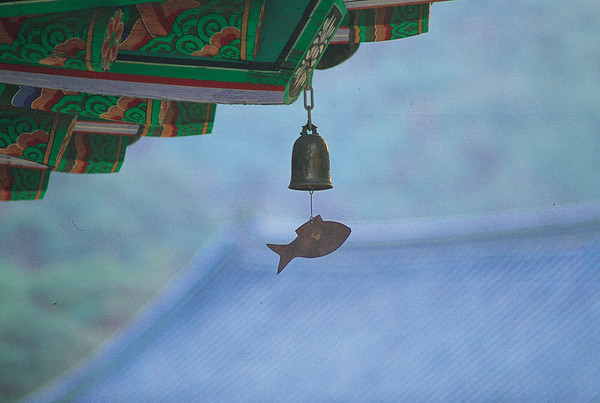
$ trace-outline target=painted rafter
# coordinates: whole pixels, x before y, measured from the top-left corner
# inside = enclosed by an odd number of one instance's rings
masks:
[[[254,0],[225,0],[218,4],[231,4],[231,10],[242,10],[240,17],[219,27],[204,47],[197,46],[188,51],[188,43],[181,42],[191,37],[184,32],[189,20],[188,15],[203,15],[203,6],[193,0],[167,0],[148,10],[149,5],[129,6],[109,17],[106,10],[101,10],[107,20],[108,45],[96,48],[89,46],[92,31],[95,38],[105,31],[96,23],[86,31],[79,28],[80,35],[58,50],[47,49],[48,54],[39,60],[20,60],[18,56],[2,57],[2,51],[17,55],[17,49],[13,50],[18,37],[9,45],[0,45],[0,68],[4,82],[39,87],[59,86],[59,88],[73,91],[158,99],[165,98],[184,101],[227,103],[280,104],[293,102],[296,97],[290,97],[288,87],[308,48],[324,23],[330,11],[336,8],[343,17],[346,11],[342,0],[298,0],[293,6],[279,2]],[[96,60],[101,71],[78,62],[79,58]],[[221,45],[230,47],[238,56],[232,57],[219,51]],[[120,47],[118,54],[108,56],[104,50],[113,47]],[[276,29],[282,26],[289,36],[280,37]],[[229,16],[220,7],[218,17],[222,21]],[[114,46],[114,32],[123,37]],[[144,33],[144,28],[156,24],[153,30]],[[172,47],[170,52],[162,52],[165,46]],[[197,32],[203,32],[204,28],[198,27]],[[78,48],[67,48],[72,43]],[[210,56],[211,48],[217,53]]]
[[[43,14],[64,12],[94,8],[123,6],[128,5],[154,2],[157,0],[79,0],[75,1],[69,0],[18,0],[14,1],[5,1],[0,3],[0,18],[21,16],[37,14]]]
[[[0,127],[0,200],[40,199],[46,191],[50,171],[77,173],[116,173],[122,165],[127,146],[144,136],[169,137],[211,133],[217,103],[262,104],[288,104],[294,102],[310,78],[329,43],[373,42],[407,37],[427,32],[431,1],[405,0],[296,0],[292,2],[273,0],[80,0],[21,0],[0,2],[0,121],[4,126]],[[12,133],[10,121],[21,117],[38,118],[40,127],[21,133]],[[61,123],[48,128],[48,119]]]

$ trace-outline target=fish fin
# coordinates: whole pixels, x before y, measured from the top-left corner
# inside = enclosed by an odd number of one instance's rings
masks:
[[[280,260],[279,262],[277,274],[279,274],[284,268],[293,258],[293,256],[290,256],[287,252],[287,248],[285,248],[289,245],[267,244],[269,248],[280,256]]]

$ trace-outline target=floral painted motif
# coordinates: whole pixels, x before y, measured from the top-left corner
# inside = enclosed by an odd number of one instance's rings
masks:
[[[94,8],[61,13],[27,16],[16,20],[12,18],[0,18],[0,60],[10,63],[15,61],[80,70],[97,71],[104,71],[108,69],[116,57],[120,42],[124,29],[124,19],[128,18],[125,12],[108,8]]]
[[[295,98],[306,84],[309,80],[311,74],[337,28],[342,18],[342,13],[335,5],[331,10],[325,21],[313,40],[309,48],[300,62],[290,82],[289,93],[290,98]]]
[[[137,4],[136,7],[141,17],[135,22],[120,47],[123,50],[149,54],[181,55],[242,60],[253,57],[256,49],[256,41],[265,0],[221,0],[216,8],[213,2],[199,2],[191,0],[168,0],[158,3]]]
[[[168,36],[171,31],[176,20],[184,11],[195,8],[200,6],[200,3],[194,0],[167,0],[161,3],[145,3],[137,4],[136,7],[141,17],[135,21],[128,35],[123,41],[119,47],[124,50],[137,51],[154,39]]]
[[[222,49],[231,44],[237,40],[239,47],[239,40],[241,35],[239,29],[232,27],[227,27],[222,30],[211,37],[209,45],[206,45],[199,51],[194,52],[190,55],[195,56],[212,57],[220,54]],[[239,51],[235,52],[239,54]]]
[[[121,121],[146,125],[155,126],[162,124],[169,102],[166,100],[156,100],[125,97],[120,97],[116,104],[103,113],[98,116],[102,119],[117,121]]]
[[[114,61],[116,59],[119,47],[119,43],[123,34],[124,24],[122,21],[122,12],[120,9],[110,18],[101,50],[102,60],[102,70],[104,71],[108,70]]]
[[[0,110],[0,154],[25,160],[51,168],[57,164],[70,138],[76,117],[72,115],[38,111],[31,110],[28,114],[23,114],[21,108],[2,106]]]
[[[117,121],[121,121],[125,120],[126,113],[130,110],[135,108],[137,110],[134,113],[139,119],[145,117],[137,115],[141,115],[138,110],[140,105],[144,102],[139,99],[128,97],[122,97],[118,100],[117,104],[109,108],[107,112],[101,114],[99,117],[103,119]]]
[[[44,150],[47,144],[50,137],[48,133],[42,130],[38,129],[31,133],[27,132],[20,134],[16,142],[3,149],[0,149],[0,153],[11,156],[16,157],[21,157],[25,155],[26,151],[30,148],[34,148],[41,144]]]
[[[68,39],[74,38],[83,39],[86,32],[87,22],[82,12],[76,12],[71,15],[27,16],[18,27],[18,32],[15,32],[16,27],[11,27],[13,33],[14,39],[7,38],[0,46],[0,58],[7,60],[15,59],[32,63],[38,63],[50,57],[54,54],[55,48],[68,41]],[[6,27],[10,21],[3,20],[2,24]]]
[[[41,111],[56,112],[79,116],[85,118],[92,117],[115,121],[140,124],[155,127],[160,126],[164,119],[170,101],[141,98],[123,97],[108,95],[102,95],[64,90],[23,86],[6,86],[0,89],[0,102],[9,100],[13,106],[21,108],[28,108]]]
[[[48,65],[53,66],[64,67],[68,59],[78,58],[78,53],[84,51],[85,51],[85,42],[79,38],[71,38],[57,45],[54,48],[53,54],[44,59],[40,60],[40,64]]]

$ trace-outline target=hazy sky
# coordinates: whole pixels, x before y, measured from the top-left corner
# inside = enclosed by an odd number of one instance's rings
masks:
[[[588,0],[566,7],[560,1],[459,1],[435,3],[431,8],[429,33],[415,37],[383,43],[364,43],[356,54],[341,66],[325,71],[317,71],[314,77],[315,107],[312,118],[330,147],[334,189],[315,194],[315,207],[324,213],[348,219],[371,220],[495,212],[518,209],[539,209],[600,199],[600,131],[600,27],[600,3]],[[144,139],[129,149],[122,176],[155,159],[177,158],[198,175],[189,185],[202,187],[235,208],[242,208],[258,214],[299,217],[306,216],[309,196],[288,190],[291,147],[307,117],[300,100],[291,106],[218,106],[213,134],[200,139]]]
[[[600,25],[600,3],[594,0],[580,1],[567,7],[560,1],[513,0],[504,2],[459,0],[432,4],[428,34],[384,43],[364,43],[353,57],[337,68],[316,72],[313,83],[315,95],[314,122],[330,147],[333,190],[315,193],[315,209],[326,217],[363,221],[471,214],[545,208],[600,199]],[[177,139],[144,138],[128,148],[125,162],[119,174],[82,176],[53,173],[45,199],[36,203],[13,203],[10,210],[24,212],[60,203],[83,217],[108,208],[102,198],[110,197],[114,215],[119,216],[119,200],[126,198],[130,203],[147,205],[191,202],[204,209],[217,208],[228,221],[255,214],[301,220],[309,214],[308,194],[288,190],[291,148],[306,118],[301,100],[289,106],[218,106],[212,135]]]
[[[516,210],[540,211],[600,201],[600,1],[582,0],[572,3],[556,0],[458,0],[432,4],[428,34],[389,42],[362,44],[357,53],[338,68],[315,72],[313,121],[329,145],[334,189],[315,193],[315,213],[350,226],[386,221],[397,227],[398,220],[493,214]],[[52,173],[44,200],[0,204],[0,264],[12,265],[26,296],[37,277],[20,275],[58,270],[57,293],[78,274],[86,285],[105,275],[103,267],[111,267],[126,276],[166,271],[171,273],[188,266],[223,222],[243,233],[245,224],[256,218],[265,222],[287,221],[285,228],[291,241],[294,229],[309,218],[309,194],[289,190],[291,148],[307,118],[301,101],[289,106],[218,106],[212,135],[181,138],[143,138],[128,148],[121,172],[113,175],[84,175]],[[260,239],[260,247],[274,239]]]

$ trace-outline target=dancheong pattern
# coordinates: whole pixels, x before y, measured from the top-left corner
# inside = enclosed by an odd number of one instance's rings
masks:
[[[430,5],[426,3],[404,5],[407,1],[356,1],[347,9],[345,0],[169,0],[137,3],[133,0],[106,0],[103,7],[94,7],[98,2],[58,0],[27,0],[37,12],[26,15],[29,9],[19,2],[0,2],[0,165],[0,200],[40,199],[45,193],[50,171],[77,173],[116,173],[122,166],[127,146],[143,136],[172,137],[211,133],[217,103],[282,104],[292,103],[309,83],[315,67],[330,43],[373,42],[406,37],[427,31]]]
[[[345,42],[355,43],[364,42],[377,42],[403,38],[420,34],[428,31],[428,20],[430,4],[413,4],[413,5],[386,7],[367,9],[350,10],[344,19],[334,40],[336,43]]]
[[[45,169],[38,169],[24,168],[0,164],[0,201],[23,200],[35,200],[43,198],[48,186],[49,171]]]
[[[122,11],[106,8],[95,9],[26,17],[0,18],[0,62],[7,63],[19,62],[26,64],[37,64],[81,70],[102,71],[108,70],[116,58],[120,40],[123,34],[124,25],[121,19]]]
[[[63,154],[72,132],[76,117],[72,115],[37,111],[32,111],[27,114],[23,114],[20,108],[0,106],[0,153],[6,155],[30,161],[50,167],[56,166]]]
[[[130,31],[120,47],[123,51],[135,51],[139,53],[177,55],[188,55],[202,57],[248,60],[254,58],[258,36],[258,31],[264,10],[264,0],[214,0],[201,2],[193,0],[168,0],[161,3],[146,3],[136,5],[139,16],[133,24]]]
[[[53,89],[0,84],[0,104],[7,104],[17,107],[45,111],[50,111],[77,115],[81,117],[92,117],[112,121],[125,122],[158,127],[162,124],[170,101],[164,100],[141,99],[137,98],[101,95]]]
[[[215,115],[216,105],[203,103],[181,102],[171,101],[164,120],[160,127],[154,127],[148,132],[147,136],[164,137],[174,137],[204,134],[211,133]]]
[[[330,11],[320,29],[315,36],[310,46],[301,60],[289,84],[289,94],[290,98],[295,98],[308,83],[310,86],[310,77],[329,42],[333,36],[343,16],[341,10],[335,5]]]
[[[120,50],[152,55],[180,55],[241,60],[252,60],[257,50],[261,20],[264,14],[265,0],[168,0],[163,2],[145,3],[114,8],[100,8],[34,16],[0,18],[0,62],[11,63],[37,64],[81,70],[108,71],[117,57]]]
[[[130,141],[128,136],[97,134],[87,134],[74,132],[72,137],[59,164],[54,170],[56,171],[74,173],[111,173],[118,172],[121,167],[125,157],[126,147]]]

